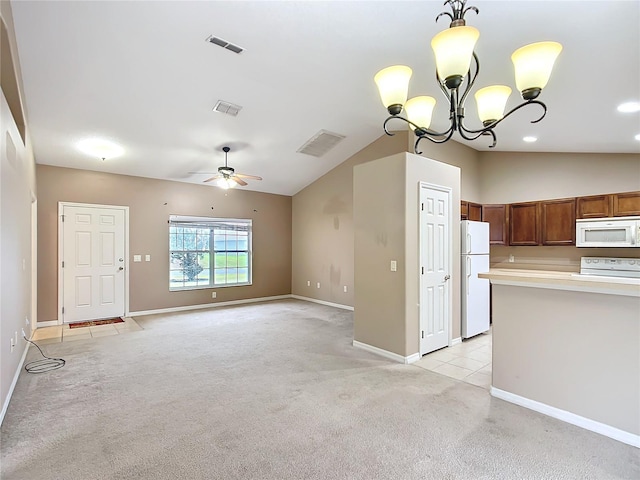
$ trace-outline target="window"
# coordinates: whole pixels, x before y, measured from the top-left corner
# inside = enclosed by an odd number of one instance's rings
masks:
[[[185,290],[228,286],[251,285],[251,271],[252,221],[248,219],[233,219],[197,217],[171,216],[169,222],[169,290]]]

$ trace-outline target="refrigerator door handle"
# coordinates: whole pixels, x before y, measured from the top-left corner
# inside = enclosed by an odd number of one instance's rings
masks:
[[[469,285],[471,274],[471,258],[467,256],[466,260],[467,266],[466,273],[467,271],[466,280],[466,289],[467,297],[469,294]]]
[[[471,250],[471,234],[469,233],[467,233],[467,253],[472,253]]]

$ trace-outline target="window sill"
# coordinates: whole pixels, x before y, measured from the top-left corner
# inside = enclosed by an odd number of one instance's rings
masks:
[[[200,286],[173,287],[169,287],[169,291],[172,292],[209,289],[212,290],[222,288],[235,287],[252,286],[252,283],[240,283],[238,284],[227,284]]]

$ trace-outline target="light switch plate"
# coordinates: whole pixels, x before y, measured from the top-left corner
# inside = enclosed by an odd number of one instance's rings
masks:
[[[397,261],[393,260],[391,260],[390,265],[390,269],[392,272],[396,272],[397,270]]]
[[[141,255],[134,255],[133,257],[133,261],[136,262],[141,262]]]
[[[146,262],[150,262],[151,260],[151,256],[147,254],[146,256],[145,254],[145,260]]]

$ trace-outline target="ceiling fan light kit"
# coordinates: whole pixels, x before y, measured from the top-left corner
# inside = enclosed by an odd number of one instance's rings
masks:
[[[224,189],[228,189],[233,188],[238,185],[245,186],[249,184],[242,179],[244,178],[258,180],[262,180],[262,178],[258,176],[237,173],[234,168],[228,166],[227,159],[228,152],[230,151],[230,147],[226,146],[222,149],[225,154],[225,165],[217,168],[218,173],[212,177],[208,178],[203,182],[210,182],[216,180],[216,185]]]
[[[468,11],[480,12],[473,6],[466,7],[466,0],[446,0],[453,12],[442,12],[436,18],[436,23],[441,16],[448,16],[451,20],[449,28],[435,35],[431,42],[436,62],[436,77],[438,85],[449,103],[449,128],[442,132],[430,129],[432,114],[437,100],[429,96],[420,96],[407,100],[409,83],[412,73],[412,69],[401,64],[380,70],[374,77],[383,104],[391,115],[382,124],[386,135],[394,135],[388,129],[388,123],[395,119],[406,122],[417,137],[414,148],[415,153],[421,154],[418,147],[421,140],[425,138],[435,143],[443,143],[449,140],[456,131],[466,140],[474,140],[482,136],[490,136],[492,140],[491,149],[496,145],[495,127],[514,112],[526,106],[534,104],[542,107],[542,115],[530,123],[537,123],[543,119],[547,110],[546,105],[537,98],[547,84],[555,62],[562,49],[562,44],[549,41],[534,43],[517,49],[511,56],[514,67],[516,85],[524,101],[504,114],[511,90],[509,86],[496,85],[479,89],[475,94],[479,117],[484,127],[477,129],[467,128],[464,123],[465,111],[465,102],[478,76],[480,63],[474,49],[480,33],[475,27],[467,26],[464,17]],[[400,116],[404,108],[407,118]]]

